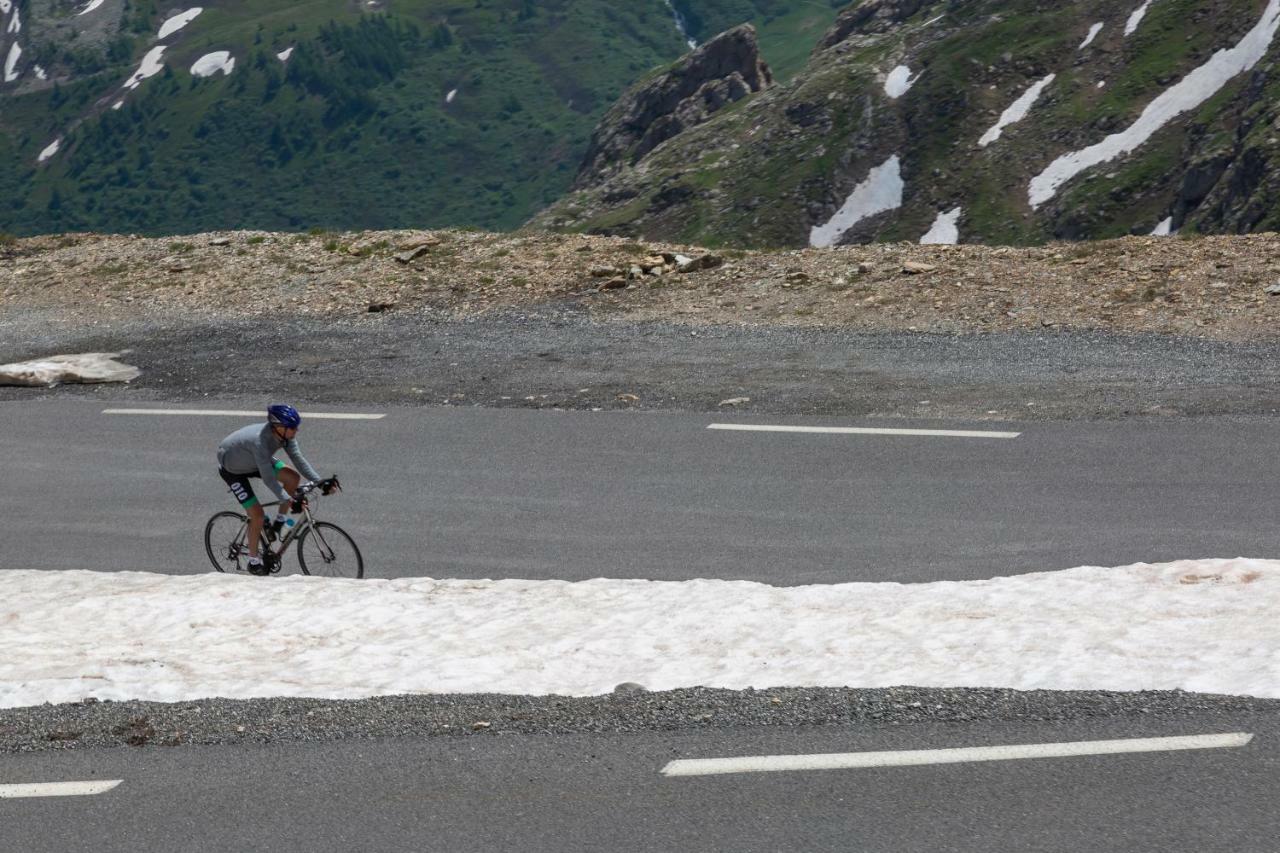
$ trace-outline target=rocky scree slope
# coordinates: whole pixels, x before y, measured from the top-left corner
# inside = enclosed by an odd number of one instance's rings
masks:
[[[376,318],[429,314],[463,319],[504,311],[570,310],[603,322],[615,320],[961,333],[994,331],[1072,329],[1185,335],[1226,340],[1275,340],[1280,333],[1280,234],[1191,238],[1136,237],[1025,248],[892,243],[785,251],[708,250],[682,244],[579,235],[393,231],[306,235],[257,232],[218,232],[177,239],[83,234],[35,237],[0,243],[0,342],[28,320],[55,321],[67,329],[104,328],[146,318],[178,318],[183,322],[228,321],[259,317]],[[40,354],[10,349],[11,361]]]
[[[1153,233],[1247,233],[1280,228],[1280,174],[1272,163],[1280,153],[1279,1],[1268,0],[1083,0],[1067,4],[1020,0],[863,0],[844,11],[815,47],[807,67],[788,82],[744,95],[638,157],[623,158],[612,171],[587,169],[595,177],[533,219],[536,227],[717,245],[804,246],[892,240],[1020,244]],[[611,112],[595,135],[609,138],[618,114]]]

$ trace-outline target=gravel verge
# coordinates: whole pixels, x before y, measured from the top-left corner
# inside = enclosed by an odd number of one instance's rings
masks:
[[[598,320],[570,301],[462,318],[427,311],[342,319],[301,316],[228,320],[161,314],[109,324],[66,326],[58,314],[38,311],[11,313],[0,322],[0,363],[65,352],[132,350],[123,360],[141,367],[143,376],[130,385],[64,386],[52,389],[0,388],[0,401],[59,396],[183,402],[265,395],[321,404],[713,411],[768,414],[1029,420],[1150,416],[1271,415],[1280,409],[1280,341],[1233,342],[1181,336],[1045,329],[957,333],[878,331],[767,325],[702,325],[621,319]]]
[[[985,721],[1060,721],[1145,715],[1170,717],[1212,713],[1280,714],[1280,700],[1164,691],[1136,692],[913,688],[866,689],[790,688],[739,691],[702,688],[652,692],[621,687],[614,694],[596,697],[518,696],[492,694],[387,696],[361,700],[277,699],[239,700],[213,699],[176,703],[91,701],[0,710],[0,752],[127,746],[167,746],[314,741],[413,736],[463,737],[480,735],[659,732],[746,727],[842,726]]]

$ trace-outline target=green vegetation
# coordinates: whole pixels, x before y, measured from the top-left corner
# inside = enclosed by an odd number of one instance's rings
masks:
[[[130,0],[123,42],[96,52],[86,46],[79,66],[49,47],[50,68],[90,74],[73,82],[5,100],[0,140],[0,228],[19,234],[79,230],[179,233],[231,228],[286,230],[462,226],[511,229],[563,193],[575,173],[591,130],[604,110],[641,74],[685,50],[664,3],[616,4],[602,0],[467,0],[404,0],[390,14],[364,13],[344,0],[250,0],[204,11],[165,54],[165,70],[130,92],[119,88],[149,48],[159,19],[152,0]],[[185,70],[204,52],[229,49],[237,61],[232,75],[195,79]],[[57,155],[37,166],[38,153],[55,138],[63,139]],[[295,48],[287,64],[275,56],[287,47]],[[108,108],[118,93],[124,96],[120,110]]]

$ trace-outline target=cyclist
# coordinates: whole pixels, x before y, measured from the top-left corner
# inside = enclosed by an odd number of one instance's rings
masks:
[[[267,423],[249,425],[232,433],[222,440],[217,451],[220,475],[249,517],[248,547],[249,551],[248,570],[255,575],[267,575],[269,570],[258,553],[260,535],[266,518],[250,481],[259,477],[281,502],[271,532],[277,534],[289,510],[300,511],[305,499],[294,497],[302,482],[298,469],[312,482],[323,479],[302,455],[296,439],[301,417],[294,407],[284,404],[273,404],[267,408]],[[282,448],[298,470],[273,457]],[[327,495],[340,487],[335,484],[323,487],[322,493]]]

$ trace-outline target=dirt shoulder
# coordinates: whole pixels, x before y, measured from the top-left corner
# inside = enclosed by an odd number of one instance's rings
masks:
[[[458,319],[570,299],[594,319],[658,320],[686,324],[740,324],[878,331],[981,332],[1051,328],[1127,333],[1158,333],[1237,341],[1277,339],[1280,299],[1266,290],[1280,282],[1280,235],[1190,238],[1132,238],[1031,248],[894,244],[774,252],[730,251],[579,235],[396,231],[312,235],[233,232],[165,238],[68,234],[24,239],[0,247],[0,312],[56,310],[69,322],[114,322],[164,313],[224,321],[266,315],[341,317],[424,310]],[[685,257],[697,270],[676,272]]]
[[[273,396],[316,403],[506,407],[1002,420],[1211,416],[1272,416],[1280,410],[1279,298],[1265,292],[1280,275],[1275,235],[1194,240],[1142,238],[1031,249],[894,245],[769,253],[726,252],[581,236],[420,232],[341,235],[273,235],[238,232],[166,239],[76,235],[27,239],[0,248],[0,364],[59,353],[123,351],[143,375],[129,385],[63,386],[54,389],[0,388],[0,401],[62,395],[178,401]]]

